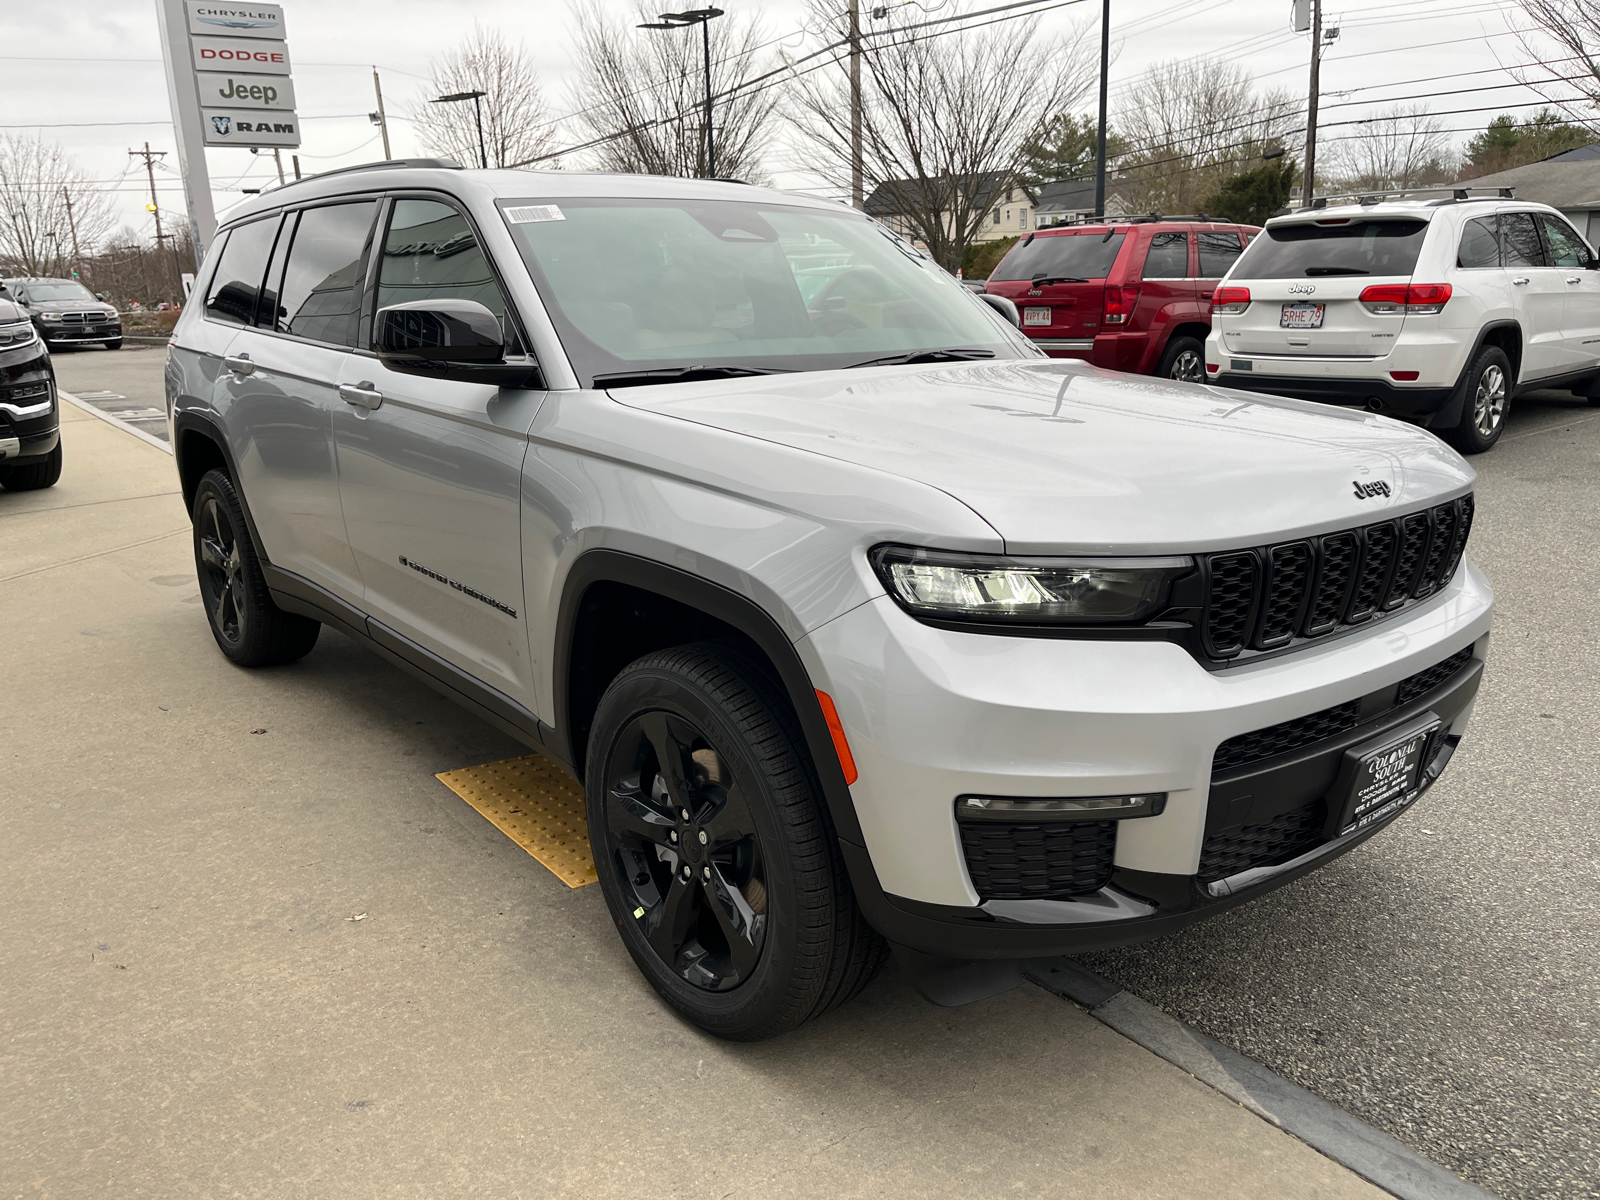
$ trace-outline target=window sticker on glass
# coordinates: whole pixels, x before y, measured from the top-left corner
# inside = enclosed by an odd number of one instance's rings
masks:
[[[565,216],[559,207],[554,205],[533,205],[527,206],[506,207],[505,212],[508,221],[515,224],[523,224],[565,220]]]

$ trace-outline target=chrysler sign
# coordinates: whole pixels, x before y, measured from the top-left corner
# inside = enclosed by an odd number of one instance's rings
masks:
[[[214,4],[192,0],[188,6],[188,31],[194,35],[217,35],[281,40],[285,37],[282,7],[275,4],[241,5]]]

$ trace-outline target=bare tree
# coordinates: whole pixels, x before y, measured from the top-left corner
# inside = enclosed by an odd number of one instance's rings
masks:
[[[599,170],[702,178],[708,171],[704,100],[704,53],[700,30],[693,26],[677,30],[638,30],[638,22],[659,20],[660,6],[636,3],[632,18],[613,18],[593,0],[574,6],[581,71],[575,91],[576,119],[597,141],[590,156]],[[741,88],[744,81],[762,72],[759,25],[730,17],[710,22],[712,111],[716,172],[720,177],[764,182],[763,157],[768,148],[772,115],[778,102],[776,89]]]
[[[1203,197],[1213,194],[1227,179],[1260,164],[1263,150],[1283,147],[1283,138],[1301,115],[1300,100],[1282,88],[1259,93],[1250,74],[1227,60],[1196,58],[1161,62],[1139,77],[1120,97],[1115,122],[1130,151],[1115,161],[1126,206],[1135,211],[1194,212]]]
[[[474,166],[480,161],[476,108],[472,101],[430,103],[434,97],[481,90],[487,93],[481,100],[484,145],[490,167],[508,167],[544,154],[556,140],[556,123],[551,119],[535,69],[524,47],[507,41],[499,31],[475,26],[472,34],[433,64],[430,93],[416,103],[412,112],[420,140],[431,152]]]
[[[867,190],[876,194],[876,207],[950,270],[958,267],[994,203],[1025,177],[1028,149],[1036,144],[1047,116],[1071,110],[1086,93],[1093,77],[1092,59],[1082,36],[1041,39],[1036,18],[992,29],[968,30],[947,26],[918,31],[867,33],[862,37],[862,175]],[[841,47],[826,68],[802,75],[795,84],[789,114],[805,149],[804,167],[846,191],[852,176],[848,52]],[[821,35],[831,44],[847,36],[847,10],[835,0],[814,0],[813,13]]]
[[[75,258],[87,255],[113,225],[112,208],[105,194],[95,189],[58,143],[23,135],[0,135],[0,255],[12,270],[27,274],[59,275],[69,272]]]
[[[1332,181],[1336,187],[1379,190],[1404,188],[1453,181],[1460,168],[1441,119],[1431,115],[1425,103],[1390,106],[1362,124],[1357,132],[1335,134],[1329,141]]]
[[[1592,131],[1600,132],[1600,32],[1600,5],[1593,0],[1518,0],[1531,25],[1519,31],[1519,39],[1531,65],[1512,69],[1512,74],[1566,112],[1568,118]],[[1552,56],[1539,41],[1540,33],[1555,42],[1565,54]]]

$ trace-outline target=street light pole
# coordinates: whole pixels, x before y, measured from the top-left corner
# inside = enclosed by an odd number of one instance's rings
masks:
[[[447,103],[463,101],[470,99],[474,101],[477,132],[480,149],[480,166],[487,169],[487,158],[481,116],[481,98],[489,94],[482,90],[473,90],[440,96],[428,102],[433,103]]]
[[[863,120],[861,90],[860,0],[850,0],[848,9],[850,49],[849,78],[851,117],[851,203],[857,209],[864,209]]]
[[[1095,195],[1095,218],[1101,218],[1105,215],[1107,163],[1109,39],[1110,0],[1103,0],[1098,123]]]
[[[639,24],[638,28],[669,30],[700,24],[703,34],[705,94],[704,103],[704,134],[706,170],[703,177],[716,178],[716,167],[713,122],[713,102],[709,34],[709,21],[724,14],[724,10],[709,7],[674,13],[663,13],[659,21]]]

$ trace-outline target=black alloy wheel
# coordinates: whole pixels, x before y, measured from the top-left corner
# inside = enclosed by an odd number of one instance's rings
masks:
[[[816,774],[786,694],[763,659],[738,643],[703,642],[652,652],[621,670],[600,699],[588,735],[585,777],[589,833],[603,894],[627,950],[653,989],[686,1020],[719,1037],[750,1042],[786,1032],[858,994],[887,960],[887,946],[860,916]]]
[[[728,991],[751,978],[767,940],[767,899],[762,848],[744,789],[736,783],[722,755],[692,723],[674,714],[657,710],[631,720],[615,742],[606,784],[607,836],[619,885],[652,950],[668,968],[692,986],[715,992]]]
[[[194,552],[201,597],[214,638],[224,655],[237,665],[249,667],[273,665],[299,660],[314,647],[321,629],[320,622],[278,609],[271,598],[243,516],[242,506],[230,478],[219,469],[206,472],[196,489],[192,516]]]

